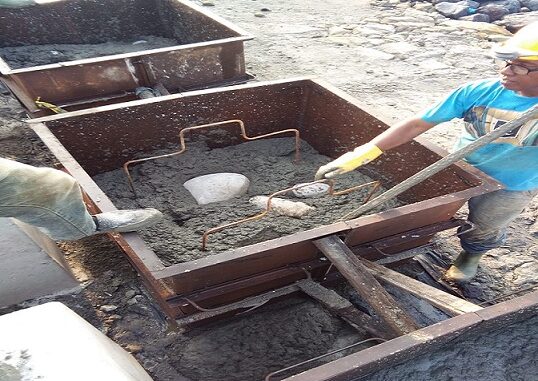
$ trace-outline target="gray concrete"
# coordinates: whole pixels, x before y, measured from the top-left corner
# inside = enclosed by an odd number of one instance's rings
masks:
[[[22,302],[26,300],[64,292],[74,289],[78,284],[74,277],[56,261],[49,256],[48,252],[62,262],[63,258],[58,248],[51,240],[28,227],[17,225],[13,219],[0,218],[0,268],[2,272],[0,279],[0,308]],[[25,233],[24,228],[29,234]],[[34,239],[30,238],[30,234]]]

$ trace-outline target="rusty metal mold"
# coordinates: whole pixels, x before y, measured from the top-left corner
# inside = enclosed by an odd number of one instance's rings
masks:
[[[245,71],[243,42],[252,38],[245,32],[225,20],[210,14],[200,7],[182,0],[63,0],[38,4],[34,6],[18,9],[0,8],[0,48],[50,44],[93,44],[131,39],[135,36],[157,36],[177,41],[171,46],[145,50],[141,44],[140,51],[13,69],[0,56],[0,78],[27,109],[31,116],[43,116],[51,113],[36,106],[35,102],[37,98],[61,107],[68,111],[137,99],[134,92],[137,87],[163,87],[172,92],[176,92],[242,82],[249,78]]]
[[[279,380],[284,381],[356,381],[367,379],[367,376],[384,369],[389,369],[396,365],[401,364],[428,353],[434,353],[447,345],[459,345],[456,340],[503,328],[509,325],[534,317],[538,312],[538,292],[534,292],[475,312],[466,313],[385,342],[301,373]]]
[[[90,177],[103,172],[119,168],[137,152],[143,154],[177,140],[178,132],[186,127],[232,119],[242,119],[254,136],[295,127],[304,139],[320,153],[334,157],[369,140],[388,127],[354,98],[321,81],[309,79],[296,79],[209,89],[74,112],[30,120],[35,130],[67,170],[79,181],[96,210],[107,211],[116,209],[114,205]],[[328,265],[312,241],[335,233],[342,236],[349,247],[357,247],[356,253],[367,252],[370,258],[377,256],[370,243],[382,248],[385,254],[425,244],[436,231],[446,229],[454,213],[471,197],[498,189],[501,185],[467,164],[457,164],[446,169],[408,191],[399,198],[408,205],[346,221],[339,222],[232,250],[189,262],[166,266],[135,232],[114,236],[168,314],[175,319],[199,312],[187,299],[204,308],[214,308],[286,285],[304,277],[304,270],[310,271],[315,279],[326,273]],[[366,167],[387,189],[439,159],[443,152],[424,141],[414,141],[390,152]],[[419,234],[404,234],[411,231],[424,231]]]

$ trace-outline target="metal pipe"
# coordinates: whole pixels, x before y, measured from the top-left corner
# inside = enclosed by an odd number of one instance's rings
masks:
[[[265,377],[264,381],[272,381],[271,378],[279,374],[284,372],[315,361],[319,360],[323,358],[355,347],[372,341],[384,342],[388,341],[382,338],[374,337],[375,338],[370,338],[350,345],[337,350],[332,351],[327,353],[307,360],[290,366],[270,373]]]

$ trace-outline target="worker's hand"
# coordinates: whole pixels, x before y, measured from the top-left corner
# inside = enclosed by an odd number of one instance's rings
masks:
[[[319,168],[315,176],[315,180],[319,180],[325,178],[332,178],[334,177],[350,171],[358,167],[366,164],[375,159],[382,154],[382,151],[375,145],[371,143],[367,143],[350,152],[346,153],[333,161]]]

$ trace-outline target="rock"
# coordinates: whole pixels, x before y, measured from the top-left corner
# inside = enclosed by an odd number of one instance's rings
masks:
[[[462,20],[474,22],[484,22],[489,23],[490,21],[490,19],[488,15],[483,14],[479,13],[476,13],[471,15],[460,17],[459,20]]]
[[[521,5],[519,1],[517,0],[503,0],[499,1],[482,2],[481,6],[483,6],[494,5],[503,7],[510,13],[517,13],[521,11]]]
[[[469,11],[469,13],[471,13],[475,11],[480,5],[480,3],[476,1],[468,0],[463,0],[461,1],[460,1],[456,4],[467,6],[470,8]]]
[[[134,343],[130,343],[126,345],[125,345],[124,349],[133,354],[139,353],[144,348],[139,344]]]
[[[513,34],[504,28],[500,26],[487,23],[477,23],[469,21],[455,20],[447,20],[440,24],[448,26],[453,27],[459,30],[466,29],[471,29],[488,34],[498,34],[510,36]]]
[[[462,0],[433,0],[430,2],[434,5],[436,5],[443,2],[453,3],[457,3]]]
[[[128,290],[125,294],[125,296],[128,300],[129,299],[136,295],[136,291],[132,290]]]
[[[301,218],[315,208],[306,204],[302,202],[293,201],[275,197],[271,199],[271,210],[281,215],[297,218]],[[266,209],[268,198],[268,196],[255,196],[249,200],[250,203],[256,206],[261,209]]]
[[[491,21],[493,21],[498,20],[502,18],[506,15],[510,13],[506,7],[502,5],[498,4],[494,4],[492,3],[484,6],[479,7],[477,11],[480,13],[488,15]]]
[[[372,59],[383,60],[390,60],[394,59],[394,55],[383,52],[375,49],[362,47],[358,47],[357,50],[357,57],[364,57]]]
[[[349,34],[349,31],[343,27],[341,26],[332,26],[334,27],[330,27],[328,32],[329,36],[336,36],[340,35]]]
[[[211,1],[202,1],[202,6],[215,6],[215,4]]]
[[[261,8],[260,11],[263,12],[271,12],[271,9],[264,7],[265,8]]]
[[[442,62],[432,59],[428,59],[419,63],[419,66],[423,68],[431,71],[434,70],[440,70],[452,68]]]
[[[296,187],[303,185],[306,186],[298,188],[292,190],[293,195],[299,198],[305,198],[318,197],[327,194],[330,188],[329,184],[323,183],[317,183],[313,184],[305,183],[297,184]]]
[[[388,43],[381,46],[380,45],[380,49],[387,53],[394,54],[402,54],[404,55],[418,51],[419,50],[421,50],[416,46],[407,42],[396,42],[392,43]]]
[[[365,28],[372,30],[380,32],[393,33],[395,32],[395,28],[393,25],[374,23],[369,23],[365,25],[361,28]],[[358,26],[354,28],[354,30],[362,27]]]
[[[126,302],[128,306],[129,305],[131,306],[137,304],[138,302],[138,300],[136,296],[133,297]]]
[[[538,11],[538,0],[520,0],[521,5],[527,8],[531,11]]]
[[[254,13],[254,16],[260,18],[266,17],[267,16],[263,13],[261,12],[258,12]]]
[[[421,11],[428,12],[433,11],[434,8],[432,4],[425,2],[423,3],[416,3],[414,6],[414,8]]]
[[[104,312],[110,312],[115,311],[118,307],[119,306],[113,305],[102,305],[99,309]]]
[[[469,6],[456,3],[441,2],[435,5],[435,9],[440,13],[446,17],[457,19],[464,16],[468,15],[469,11]]]
[[[517,32],[520,29],[524,26],[532,22],[538,21],[538,11],[534,11],[532,12],[522,13],[516,14],[512,14],[504,16],[502,20],[496,21],[495,24],[504,27],[509,31],[513,33]],[[538,0],[534,0],[537,2],[538,4]]]
[[[191,193],[199,205],[203,205],[215,202],[224,201],[246,193],[250,184],[249,179],[243,175],[235,173],[219,173],[215,174],[212,174],[200,176],[189,180],[182,185]]]

